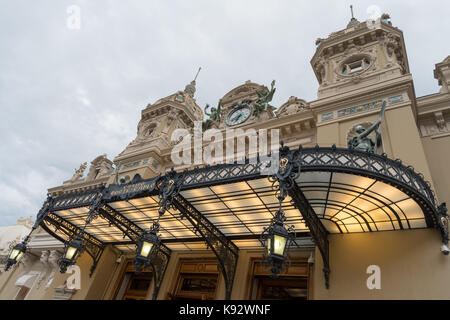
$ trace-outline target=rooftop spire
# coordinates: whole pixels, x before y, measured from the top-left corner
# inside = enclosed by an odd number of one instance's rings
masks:
[[[193,81],[195,82],[195,80],[196,80],[198,75],[201,70],[201,68],[200,66],[195,77]]]
[[[353,7],[354,6],[350,5],[351,15],[352,16],[350,22],[348,23],[347,28],[353,27],[361,23],[354,17],[353,8]]]
[[[187,93],[193,98],[196,90],[195,84],[196,86],[196,80],[200,71],[201,71],[201,67],[200,66],[195,76],[194,80],[192,80],[190,84],[186,85],[184,92]]]

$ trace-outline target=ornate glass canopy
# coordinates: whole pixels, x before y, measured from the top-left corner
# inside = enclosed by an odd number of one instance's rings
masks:
[[[231,289],[239,249],[250,248],[261,248],[259,237],[278,209],[277,190],[261,170],[267,166],[267,162],[248,161],[244,164],[225,164],[176,173],[173,171],[165,175],[145,180],[137,176],[127,184],[110,186],[87,192],[50,198],[48,207],[41,224],[49,233],[64,241],[74,238],[83,226],[91,211],[96,210],[94,218],[86,228],[84,238],[86,250],[94,259],[94,268],[105,245],[110,244],[124,251],[134,251],[139,236],[153,224],[162,205],[171,197],[165,214],[159,219],[163,253],[169,258],[171,250],[193,250],[210,248],[218,256],[222,271],[227,280],[227,295]],[[286,224],[295,226],[294,247],[311,245],[311,238],[319,248],[328,271],[328,246],[327,233],[340,233],[369,232],[423,228],[440,228],[443,242],[447,243],[446,215],[442,207],[438,207],[434,194],[422,175],[415,172],[413,168],[405,166],[398,160],[391,160],[385,156],[355,150],[320,147],[300,149],[288,151],[284,156],[297,161],[292,170],[300,171],[281,206],[287,218]],[[170,189],[172,185],[177,185],[176,191]],[[99,199],[98,206],[93,207],[93,203]]]

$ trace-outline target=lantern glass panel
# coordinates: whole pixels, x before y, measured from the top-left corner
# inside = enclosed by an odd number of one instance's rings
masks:
[[[13,249],[10,255],[10,259],[15,260],[19,253],[19,250],[17,249]]]
[[[72,246],[70,246],[67,251],[66,254],[65,258],[71,260],[72,260],[76,253],[77,250],[78,249]]]
[[[140,255],[144,257],[148,257],[149,254],[154,244],[146,241],[144,241],[141,249]]]
[[[17,262],[20,261],[21,258],[23,257],[24,253],[22,250],[18,255],[16,259]]]
[[[283,256],[285,247],[286,245],[287,238],[279,235],[274,234],[274,249],[273,253],[277,255]]]
[[[271,253],[271,246],[273,238],[272,237],[268,237],[267,240],[267,254],[270,255]]]

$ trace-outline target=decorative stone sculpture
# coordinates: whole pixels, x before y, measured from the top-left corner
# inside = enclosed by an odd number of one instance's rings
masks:
[[[61,253],[56,250],[50,250],[50,253],[48,259],[48,266],[50,267],[51,271],[51,272],[48,278],[45,288],[48,289],[53,281],[56,271],[60,269],[59,268],[58,262],[62,255]]]
[[[87,162],[86,162],[82,164],[81,164],[79,169],[76,169],[74,174],[70,180],[70,182],[74,182],[82,178],[83,175],[85,170],[87,167]]]
[[[34,224],[32,215],[27,218],[21,217],[17,220],[16,225],[22,225],[26,227],[31,229],[33,226]]]
[[[305,100],[297,98],[293,96],[291,96],[288,101],[279,108],[276,113],[278,117],[288,116],[291,115],[307,110],[311,109],[310,108]]]
[[[178,112],[175,110],[171,110],[168,115],[167,118],[167,122],[164,129],[163,128],[162,133],[167,135],[169,132],[170,128],[175,120],[176,120],[178,116]]]
[[[112,162],[108,159],[106,153],[95,158],[91,163],[88,174],[87,173],[86,181],[91,181],[101,176],[105,175],[109,173],[111,168],[112,168]]]
[[[206,104],[204,111],[207,116],[209,116],[209,119],[205,120],[202,125],[204,131],[210,128],[213,122],[220,122],[221,120],[221,107],[220,102],[217,107],[218,108],[213,107],[212,106],[211,111],[212,112],[208,113],[208,108],[209,110],[210,106],[209,104]]]
[[[379,127],[382,121],[386,105],[384,100],[381,109],[379,120],[366,129],[361,125],[356,126],[355,130],[358,135],[350,140],[348,142],[348,148],[372,153],[376,153],[377,148],[381,143],[381,134],[379,131]],[[376,142],[368,136],[374,131],[376,132]]]
[[[267,88],[263,88],[261,91],[257,91],[258,98],[254,103],[254,108],[253,115],[257,117],[264,111],[266,111],[271,107],[268,102],[272,101],[273,96],[276,90],[275,85],[275,80],[273,80],[271,84],[271,88],[270,92]]]
[[[42,263],[44,268],[39,275],[38,280],[36,285],[38,289],[45,278],[49,270],[49,265],[48,260],[50,253],[50,251],[48,250],[44,250],[41,252],[40,261]]]

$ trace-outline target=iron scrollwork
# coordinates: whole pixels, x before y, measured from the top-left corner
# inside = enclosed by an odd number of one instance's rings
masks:
[[[183,182],[184,176],[184,172],[178,173],[172,168],[164,177],[160,182],[159,189],[159,208],[160,206],[159,213],[160,217],[168,210],[173,206],[173,202],[174,198],[178,195]]]
[[[75,239],[78,234],[81,234],[82,229],[81,229],[73,224],[55,214],[50,211],[46,217],[41,225],[45,231],[46,231],[62,242],[70,242],[71,240]],[[93,236],[87,233],[83,233],[83,237],[82,239],[84,246],[84,250],[90,255],[93,260],[93,264],[90,270],[90,275],[91,277],[103,252],[104,246],[102,242]],[[58,230],[65,234],[68,238],[66,241],[55,232],[51,230],[49,226],[54,226],[56,230]]]
[[[208,220],[185,199],[179,193],[185,177],[185,172],[178,173],[172,168],[165,176],[159,185],[159,204],[160,208],[159,212],[160,216],[171,208],[177,209],[193,226],[206,242],[208,247],[212,250],[219,260],[218,268],[223,275],[225,280],[226,292],[226,299],[230,299],[233,282],[237,263],[238,253],[238,249],[232,242],[228,240],[222,232]]]
[[[279,167],[276,173],[268,177],[269,181],[272,183],[272,187],[275,192],[276,190],[277,196],[282,197],[281,202],[286,198],[288,190],[292,188],[295,183],[295,179],[299,177],[300,171],[300,151],[298,150],[290,151],[289,147],[283,145],[285,144],[281,140],[281,146],[279,150]]]
[[[279,154],[279,169],[276,174],[269,176],[269,181],[272,182],[272,186],[278,197],[280,203],[289,195],[292,199],[293,203],[299,210],[305,222],[311,233],[314,242],[318,247],[323,259],[324,268],[323,269],[325,279],[325,283],[327,290],[329,287],[329,276],[330,272],[329,261],[329,253],[328,232],[319,219],[295,181],[299,177],[301,169],[302,147],[297,150],[290,151],[288,147],[281,142]]]
[[[90,241],[85,241],[86,232],[85,231],[86,227],[95,219],[99,216],[99,210],[103,204],[102,198],[103,196],[103,188],[98,191],[98,192],[95,198],[91,204],[87,218],[86,218],[84,227],[81,229],[78,228],[74,229],[78,232],[69,235],[69,239],[65,243],[66,251],[70,243],[77,240],[81,241],[80,253],[85,251],[91,256],[93,260],[93,264],[90,270],[90,276],[91,278],[96,268],[101,255],[103,251],[103,245],[100,241],[100,245],[95,245]],[[61,272],[65,272],[68,266],[75,262],[61,257],[58,263],[60,267]]]
[[[100,210],[100,214],[112,224],[118,228],[136,244],[140,239],[140,235],[142,235],[144,231],[137,225],[122,215],[116,212],[114,209],[107,205],[104,205]],[[161,243],[158,251],[154,260],[151,264],[154,280],[153,300],[156,300],[166,270],[171,256],[171,251],[168,247]]]
[[[225,282],[225,288],[226,292],[225,299],[228,300],[231,298],[231,294],[237,263],[239,253],[238,252],[239,250],[235,244],[231,241],[213,224],[207,219],[181,195],[177,195],[174,199],[174,207],[187,219],[206,242],[209,249],[211,249],[218,259],[219,262],[218,267],[224,278]]]
[[[171,250],[165,246],[166,245],[161,244],[160,248],[155,258],[151,263],[154,281],[154,288],[152,296],[152,300],[157,300],[158,294],[169,262],[171,254]]]
[[[329,251],[328,232],[321,222],[305,196],[298,186],[296,184],[289,190],[289,194],[291,197],[293,202],[296,207],[300,212],[305,221],[306,225],[310,231],[312,238],[314,242],[317,246],[321,254],[323,262],[323,270],[325,281],[325,285],[328,290],[329,286],[329,276],[330,272],[329,257]]]
[[[446,203],[441,203],[443,204],[439,205],[437,209],[438,213],[438,224],[441,234],[442,243],[447,246],[449,241],[449,236],[448,219],[449,219],[447,211]],[[448,254],[448,251],[444,251],[445,254]]]

